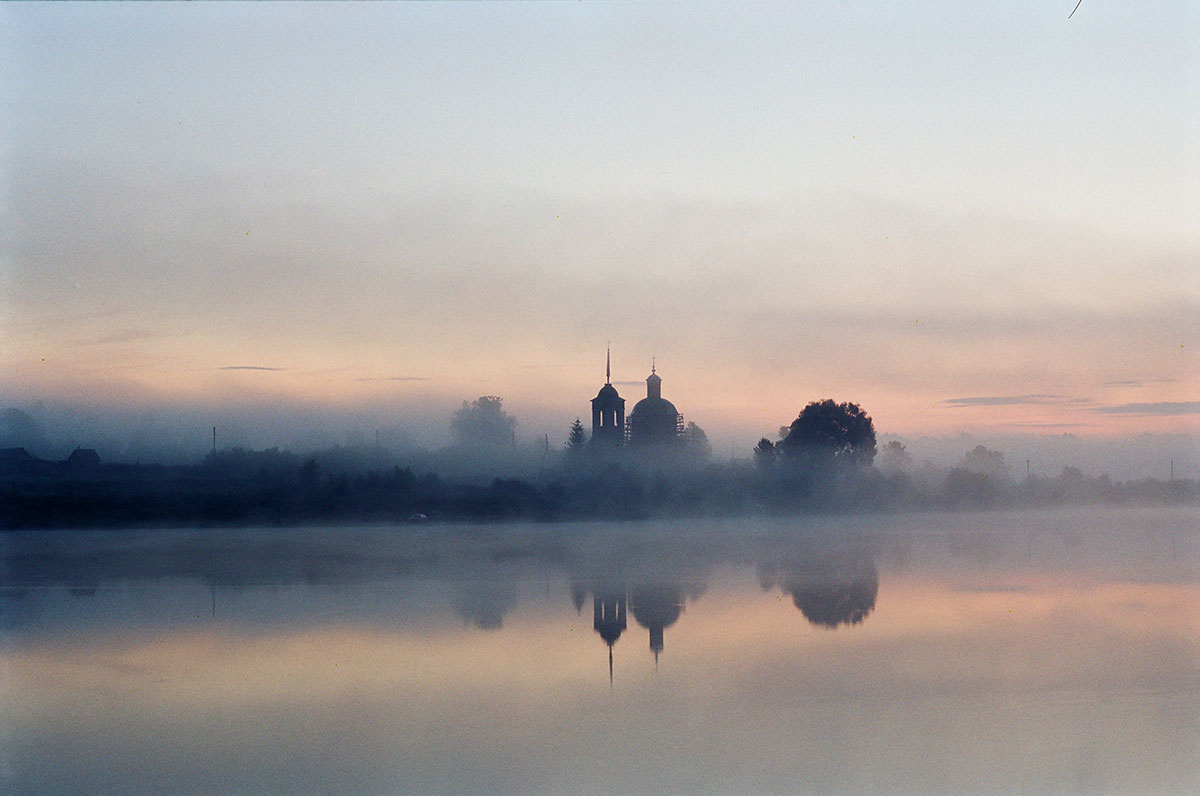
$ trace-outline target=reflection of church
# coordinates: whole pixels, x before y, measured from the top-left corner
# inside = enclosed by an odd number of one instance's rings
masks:
[[[659,654],[664,648],[664,630],[675,622],[681,614],[684,606],[684,596],[681,588],[673,584],[656,583],[636,586],[629,590],[607,586],[597,586],[593,593],[593,628],[608,647],[610,682],[613,675],[613,647],[627,627],[627,614],[631,611],[637,623],[649,631],[649,648],[654,655],[656,668]]]
[[[593,597],[594,622],[593,627],[605,642],[609,650],[608,654],[610,681],[613,675],[613,646],[626,628],[626,599],[623,591],[597,590]]]
[[[606,360],[606,381],[592,401],[592,439],[594,445],[612,448],[627,444],[636,447],[672,444],[682,439],[684,427],[683,417],[672,403],[661,396],[662,381],[653,362],[651,374],[646,378],[647,396],[635,404],[629,415],[625,416],[625,401],[611,383],[611,356]]]
[[[664,648],[664,630],[678,620],[684,607],[684,595],[678,586],[670,584],[654,584],[635,587],[632,591],[633,613],[635,620],[649,631],[649,643],[657,664],[659,654]]]

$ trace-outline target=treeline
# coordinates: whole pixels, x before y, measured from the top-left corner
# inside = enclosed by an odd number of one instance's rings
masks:
[[[64,462],[39,461],[21,449],[0,450],[0,528],[153,525],[224,525],[522,519],[534,520],[613,519],[767,513],[848,512],[1035,507],[1083,503],[1200,503],[1200,482],[1192,480],[1117,482],[1067,467],[1058,476],[1014,478],[1001,452],[976,445],[951,469],[913,463],[903,444],[895,440],[878,449],[872,420],[857,404],[813,401],[773,441],[762,438],[747,460],[711,464],[700,429],[669,444],[638,448],[590,444],[578,420],[563,450],[525,451],[513,441],[515,422],[503,412],[501,399],[486,395],[455,414],[458,443],[438,453],[401,462],[387,461],[379,450],[337,447],[305,456],[279,449],[212,451],[200,465],[171,467],[102,464],[94,451],[78,450]]]
[[[284,451],[231,450],[212,455],[203,465],[171,467],[99,464],[85,471],[64,469],[27,474],[11,470],[1,473],[0,520],[4,528],[154,525],[278,525],[320,522],[393,522],[439,520],[551,520],[819,512],[871,512],[943,509],[982,509],[1086,503],[1200,503],[1200,482],[1191,480],[1116,482],[1068,468],[1056,476],[1015,480],[1003,472],[989,473],[958,466],[940,473],[924,467],[897,469],[836,462],[826,467],[784,459],[681,466],[661,461],[558,461],[555,466],[529,478],[496,478],[484,483],[464,483],[401,466],[373,470],[339,450],[303,457]]]

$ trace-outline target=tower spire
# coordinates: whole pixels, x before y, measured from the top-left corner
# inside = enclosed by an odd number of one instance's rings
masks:
[[[652,355],[652,373],[653,375],[656,371],[656,357]]]
[[[606,349],[606,384],[611,384],[611,344],[610,342]]]

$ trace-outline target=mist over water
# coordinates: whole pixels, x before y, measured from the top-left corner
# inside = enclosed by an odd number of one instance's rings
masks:
[[[0,783],[11,793],[392,793],[562,793],[995,792],[1183,794],[1200,775],[1200,629],[1200,514],[1187,508],[904,515],[900,517],[342,528],[7,533],[0,537]]]

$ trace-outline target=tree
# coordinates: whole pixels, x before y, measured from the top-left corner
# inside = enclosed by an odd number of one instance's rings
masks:
[[[768,439],[764,437],[758,443],[753,450],[753,459],[757,467],[764,471],[771,469],[774,465],[778,455],[777,446]]]
[[[876,453],[876,437],[872,420],[859,405],[847,402],[839,404],[830,399],[809,403],[792,423],[779,445],[785,458],[826,464],[836,462],[864,466],[870,465]]]
[[[695,423],[689,421],[686,426],[683,435],[684,450],[689,456],[699,460],[707,460],[711,454],[711,446],[704,430]]]
[[[568,453],[574,455],[582,454],[585,449],[587,441],[587,436],[580,418],[576,418],[571,427],[566,445]]]
[[[943,487],[945,498],[952,504],[965,503],[980,506],[997,505],[1005,499],[1007,488],[1011,483],[1008,467],[1001,452],[989,449],[981,444],[965,454],[959,464],[947,473]]]
[[[1003,479],[1007,479],[1010,471],[1002,452],[989,449],[982,445],[978,445],[966,453],[958,465],[960,469],[981,475]]]
[[[451,428],[459,444],[465,447],[489,447],[494,448],[512,446],[515,441],[516,419],[503,411],[502,398],[495,396],[483,396],[470,403],[464,401],[461,409],[455,412],[451,422]]]
[[[901,473],[908,469],[911,462],[911,457],[902,443],[896,440],[892,440],[885,445],[880,452],[878,467],[888,474]]]

